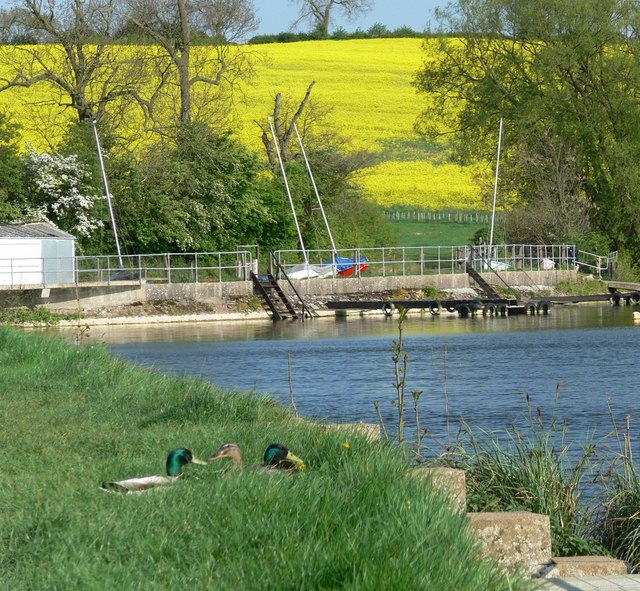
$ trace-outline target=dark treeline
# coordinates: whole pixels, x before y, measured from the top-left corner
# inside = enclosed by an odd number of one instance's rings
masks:
[[[338,28],[328,36],[319,31],[301,32],[284,31],[276,34],[265,34],[252,37],[247,43],[251,44],[288,43],[292,42],[331,39],[336,40],[371,39],[384,38],[424,38],[426,34],[415,30],[408,26],[404,26],[391,30],[381,23],[376,23],[366,30],[357,29],[354,31],[350,32],[342,28]]]

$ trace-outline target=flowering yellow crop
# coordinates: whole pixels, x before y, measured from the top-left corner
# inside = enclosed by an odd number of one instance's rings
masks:
[[[256,75],[252,84],[244,84],[235,95],[238,125],[237,135],[249,147],[262,154],[261,131],[256,122],[266,124],[268,116],[272,114],[275,96],[279,91],[290,107],[297,107],[311,82],[316,81],[311,97],[323,109],[328,109],[327,126],[349,140],[353,149],[366,149],[377,153],[382,163],[360,174],[360,181],[371,198],[383,205],[403,204],[432,208],[481,208],[479,192],[468,169],[442,163],[420,144],[424,142],[413,130],[414,121],[427,105],[425,97],[417,94],[411,82],[427,57],[421,39],[369,39],[341,41],[334,40],[261,45],[247,47],[253,54]],[[0,93],[0,109],[12,112],[19,123],[33,124],[33,113],[26,107],[16,107],[15,97],[29,100],[29,96],[36,97],[34,89]],[[52,119],[70,116],[52,104],[48,117]],[[37,141],[37,135],[25,132],[25,140]],[[437,51],[437,42],[433,41],[433,51]]]

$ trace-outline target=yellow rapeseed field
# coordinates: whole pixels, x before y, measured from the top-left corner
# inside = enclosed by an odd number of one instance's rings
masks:
[[[252,84],[243,86],[241,93],[236,93],[236,105],[239,124],[237,134],[245,144],[256,151],[263,151],[256,121],[265,122],[272,112],[275,95],[280,92],[288,103],[298,105],[311,81],[316,81],[312,94],[313,99],[321,108],[330,110],[325,123],[349,141],[354,149],[364,148],[377,153],[380,164],[360,174],[360,181],[372,199],[384,205],[406,205],[436,209],[451,208],[482,208],[478,189],[473,182],[470,171],[447,163],[441,152],[428,149],[424,141],[413,130],[414,122],[426,105],[425,96],[418,95],[411,83],[417,70],[422,66],[426,56],[421,39],[368,39],[341,41],[312,41],[251,46],[254,56],[256,75]],[[19,122],[21,115],[32,117],[27,110],[15,109],[16,99],[12,92],[0,93],[0,109],[13,111]],[[433,41],[433,52],[438,49]]]

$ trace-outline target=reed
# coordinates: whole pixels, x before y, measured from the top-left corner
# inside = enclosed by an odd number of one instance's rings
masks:
[[[222,390],[204,381],[164,376],[114,359],[104,347],[74,345],[0,326],[0,414],[2,421],[3,472],[0,487],[0,587],[4,589],[279,589],[381,589],[500,590],[529,588],[530,582],[508,578],[480,560],[463,518],[450,512],[445,500],[417,479],[408,477],[409,465],[397,447],[360,438],[297,419],[289,411],[269,398]],[[234,441],[243,446],[248,467],[232,471],[214,463],[206,467],[188,466],[185,478],[172,486],[140,495],[124,496],[99,492],[100,481],[162,472],[167,450],[185,445],[201,457],[213,452],[223,441]],[[310,466],[296,477],[264,474],[249,467],[272,441],[283,441]]]

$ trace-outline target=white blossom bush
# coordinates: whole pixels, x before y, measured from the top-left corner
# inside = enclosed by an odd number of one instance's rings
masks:
[[[23,213],[33,221],[49,221],[64,230],[76,236],[89,237],[94,231],[103,226],[103,222],[95,217],[92,213],[96,200],[105,198],[95,194],[95,190],[91,186],[91,172],[75,155],[65,156],[39,152],[30,145],[26,159],[30,204]]]

